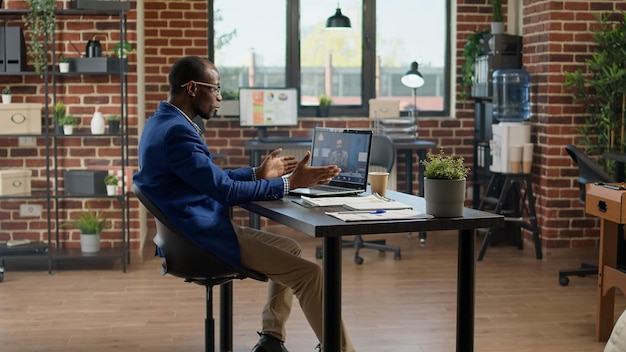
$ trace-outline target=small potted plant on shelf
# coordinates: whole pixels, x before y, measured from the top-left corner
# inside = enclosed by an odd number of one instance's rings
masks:
[[[67,135],[72,135],[73,133],[73,128],[77,123],[77,119],[75,116],[71,115],[65,115],[59,122],[63,127],[64,134]]]
[[[117,193],[118,179],[116,175],[107,175],[104,180],[105,186],[106,184],[107,195],[112,196],[116,195]]]
[[[69,59],[66,57],[62,55],[59,59],[59,72],[64,73],[68,73],[69,71],[70,66]]]
[[[2,91],[2,103],[5,104],[10,104],[12,99],[11,96],[11,92],[10,87],[5,87]]]
[[[320,117],[328,117],[330,108],[332,102],[332,98],[326,94],[322,94],[317,98],[319,98],[318,115]]]
[[[109,129],[109,133],[114,134],[119,133],[120,131],[121,116],[117,114],[107,115],[106,119],[108,123]]]
[[[425,166],[424,175],[424,196],[426,203],[426,212],[436,217],[457,217],[462,216],[465,198],[466,188],[466,179],[470,169],[464,166],[464,158],[445,154],[442,148],[438,154],[428,153],[427,159],[420,162]]]
[[[61,122],[62,120],[66,115],[66,107],[62,101],[59,101],[54,104],[53,109],[53,117],[54,123],[55,133],[59,135],[63,134],[63,130]]]
[[[78,218],[70,222],[62,225],[65,226],[73,226],[81,231],[80,239],[81,249],[82,253],[97,253],[100,249],[100,235],[106,226],[107,219],[106,215],[100,212],[94,211],[89,207],[86,211],[81,212]]]
[[[502,34],[504,31],[503,15],[502,8],[502,0],[490,0],[492,7],[492,12],[493,16],[491,24],[491,33],[495,35],[496,34]]]

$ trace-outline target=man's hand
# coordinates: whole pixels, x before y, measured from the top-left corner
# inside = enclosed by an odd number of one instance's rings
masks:
[[[282,148],[278,148],[280,149],[275,150],[267,156],[265,158],[261,164],[256,170],[256,175],[258,179],[267,179],[279,177],[292,172],[296,167],[298,163],[294,156],[287,156],[277,157],[282,152]]]
[[[341,171],[341,169],[335,165],[321,166],[309,166],[308,163],[311,156],[310,151],[307,152],[303,159],[298,163],[293,172],[289,177],[290,189],[300,188],[304,188],[327,183],[331,181],[332,178],[337,176]]]

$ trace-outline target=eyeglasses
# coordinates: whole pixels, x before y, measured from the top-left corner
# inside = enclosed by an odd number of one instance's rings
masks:
[[[216,96],[221,94],[221,86],[216,84],[207,83],[195,81],[192,80],[180,86],[181,87],[185,87],[191,84],[195,84],[209,87],[213,88],[214,95]]]

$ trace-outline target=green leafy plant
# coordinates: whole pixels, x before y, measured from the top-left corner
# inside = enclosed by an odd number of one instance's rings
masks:
[[[56,122],[60,125],[60,121],[65,117],[66,113],[66,107],[62,101],[58,101],[53,107],[53,117]]]
[[[115,56],[119,58],[124,58],[126,57],[128,53],[134,52],[135,50],[132,46],[128,41],[124,41],[123,44],[119,42],[117,43],[111,51],[114,55]]]
[[[72,126],[76,125],[78,120],[77,119],[75,116],[71,115],[66,115],[59,120],[58,123],[63,126],[68,125],[72,125]]]
[[[49,61],[48,56],[44,42],[53,42],[54,32],[56,25],[56,0],[23,0],[30,10],[23,20],[30,33],[28,52],[31,57],[35,71],[41,76],[43,76],[43,72],[47,70]]]
[[[439,154],[433,154],[429,152],[426,160],[419,161],[425,166],[424,177],[431,179],[455,180],[467,178],[470,169],[464,166],[464,158],[453,155],[446,155],[441,148]]]
[[[107,115],[106,119],[108,122],[115,121],[121,121],[121,116],[117,114]]]
[[[2,90],[2,94],[5,95],[11,95],[11,92],[10,87],[6,87]]]
[[[90,207],[88,207],[88,210],[81,213],[78,218],[73,221],[63,224],[64,227],[71,226],[76,228],[80,230],[82,234],[92,234],[97,235],[101,233],[106,226],[107,218],[105,214],[96,211],[92,211]]]
[[[117,186],[118,184],[118,180],[117,176],[113,175],[107,175],[104,180],[105,185],[112,185]]]
[[[59,58],[59,63],[69,63],[69,59],[66,57],[62,55]]]
[[[502,4],[502,0],[490,0],[490,2],[492,6],[493,22],[503,22]]]
[[[596,14],[597,26],[592,35],[596,45],[589,59],[585,60],[586,70],[578,69],[573,72],[564,72],[565,78],[564,86],[573,92],[574,101],[582,103],[581,107],[587,115],[584,123],[580,130],[582,137],[578,143],[584,147],[586,153],[592,156],[599,156],[605,153],[624,153],[626,140],[626,60],[626,13],[616,14]],[[612,173],[613,168],[612,161],[600,157],[598,162],[607,172]]]
[[[319,98],[319,106],[323,108],[328,108],[330,107],[332,102],[332,98],[329,96],[325,94],[320,94],[318,98]]]
[[[463,56],[465,60],[461,67],[462,75],[460,85],[460,90],[459,94],[462,101],[465,101],[470,95],[471,88],[473,84],[473,79],[475,72],[475,64],[479,56],[483,54],[484,40],[485,35],[490,33],[489,29],[475,32],[469,36],[467,41],[464,47]]]

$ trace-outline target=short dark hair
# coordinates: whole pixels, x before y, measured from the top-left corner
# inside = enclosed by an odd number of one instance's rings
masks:
[[[177,60],[173,65],[170,71],[168,78],[170,86],[170,95],[184,89],[180,86],[192,80],[198,80],[204,77],[206,66],[207,63],[212,64],[208,59],[196,56],[187,56]]]

